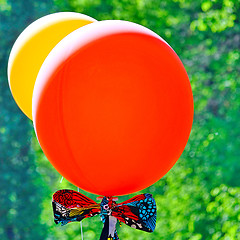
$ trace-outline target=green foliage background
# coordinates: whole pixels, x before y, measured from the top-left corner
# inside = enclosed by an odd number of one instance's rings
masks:
[[[98,20],[111,19],[120,19],[135,22],[145,26],[156,32],[172,46],[183,62],[188,72],[192,87],[195,105],[195,114],[192,132],[187,146],[179,161],[165,177],[146,190],[154,195],[158,206],[157,228],[153,234],[144,233],[124,226],[119,230],[120,239],[153,239],[180,240],[185,239],[198,240],[202,239],[211,240],[231,240],[240,239],[240,125],[239,120],[240,114],[240,0],[103,0],[44,0],[40,1],[20,0],[0,0],[0,236],[1,240],[21,239],[25,240],[80,239],[80,224],[73,223],[64,227],[56,226],[53,222],[51,206],[51,196],[54,191],[65,187],[76,189],[64,180],[60,183],[61,176],[55,171],[43,154],[37,142],[31,122],[21,112],[16,105],[9,90],[7,78],[7,62],[11,47],[19,34],[32,22],[42,16],[59,11],[74,11],[84,13]],[[102,226],[99,217],[83,220],[84,239],[98,239]],[[83,193],[95,199],[94,195]],[[128,196],[119,198],[124,201]]]

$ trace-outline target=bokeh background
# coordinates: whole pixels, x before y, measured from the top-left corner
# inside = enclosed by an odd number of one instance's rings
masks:
[[[7,75],[7,62],[11,47],[19,34],[32,22],[42,16],[59,11],[74,11],[86,14],[98,20],[119,19],[135,22],[145,26],[156,32],[172,46],[183,62],[189,75],[193,92],[195,104],[195,113],[193,126],[190,138],[185,150],[180,159],[170,172],[162,179],[152,186],[142,192],[151,192],[156,200],[158,208],[157,225],[155,232],[151,234],[135,230],[126,226],[118,227],[120,239],[153,239],[178,240],[187,239],[196,240],[205,239],[240,240],[240,87],[240,0],[77,0],[0,0],[0,240],[51,240],[55,239],[64,240],[81,239],[79,223],[71,223],[64,227],[54,225],[51,204],[52,194],[59,189],[66,188],[77,189],[65,180],[60,183],[61,177],[53,168],[43,154],[36,139],[31,121],[19,110],[12,97],[8,86]],[[99,217],[83,220],[83,227],[84,239],[98,239],[100,235],[102,224]],[[95,200],[96,196],[80,191]],[[122,201],[131,196],[125,196],[118,199]]]

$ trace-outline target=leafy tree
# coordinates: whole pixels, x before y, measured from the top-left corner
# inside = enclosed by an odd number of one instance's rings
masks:
[[[239,239],[239,187],[240,183],[239,172],[240,127],[239,122],[240,110],[240,68],[239,64],[240,56],[240,4],[238,0],[204,0],[200,1],[188,0],[164,0],[160,1],[148,0],[72,0],[65,1],[55,0],[50,9],[50,1],[6,1],[0,1],[0,63],[0,74],[1,87],[0,102],[1,106],[0,125],[1,166],[0,183],[1,187],[0,198],[0,208],[1,216],[7,216],[0,219],[0,231],[1,239],[32,239],[30,235],[38,239],[72,239],[79,238],[80,230],[79,224],[70,224],[63,228],[56,226],[53,222],[50,203],[52,192],[62,188],[77,189],[65,180],[60,184],[61,176],[57,173],[43,155],[35,138],[32,134],[31,125],[17,108],[9,93],[6,77],[6,65],[10,47],[16,37],[27,24],[44,14],[56,11],[74,11],[86,14],[98,20],[113,19],[120,19],[135,22],[150,28],[166,40],[174,49],[180,57],[186,67],[191,83],[194,97],[195,113],[192,132],[185,150],[179,161],[165,177],[144,191],[152,193],[157,201],[158,209],[157,227],[153,234],[144,233],[124,226],[119,231],[120,239],[158,239],[175,240],[188,239],[195,240],[222,239]],[[89,239],[95,239],[99,237],[102,226],[98,217],[83,220],[84,238]],[[125,196],[118,199],[122,201],[131,196]],[[94,199],[96,196],[83,192]],[[34,152],[30,149],[33,144]]]
[[[0,171],[0,237],[2,240],[21,239],[45,239],[47,235],[47,229],[45,225],[40,223],[42,196],[45,188],[40,176],[36,170],[35,155],[31,148],[32,134],[32,125],[17,107],[11,96],[8,85],[7,74],[7,63],[10,50],[15,40],[22,30],[31,22],[43,14],[47,9],[47,1],[41,3],[41,11],[38,11],[39,3],[34,3],[28,0],[24,1],[17,0],[11,1],[4,0],[0,2],[0,96],[0,146],[1,150],[0,159],[1,166]]]

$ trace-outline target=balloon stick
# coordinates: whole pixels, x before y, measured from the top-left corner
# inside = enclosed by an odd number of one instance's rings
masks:
[[[63,175],[60,181],[61,184],[63,180],[63,179]]]
[[[83,234],[82,221],[80,223],[81,230],[81,234],[82,240],[83,240]],[[79,186],[78,188],[78,193],[79,191]]]

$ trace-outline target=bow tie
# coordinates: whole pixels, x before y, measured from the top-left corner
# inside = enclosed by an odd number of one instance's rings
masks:
[[[101,203],[97,204],[96,202],[80,193],[75,191],[65,189],[67,190],[60,190],[54,193],[52,202],[54,215],[54,220],[56,224],[66,225],[67,223],[72,222],[79,221],[79,222],[85,218],[92,217],[99,214],[104,225],[101,235],[100,240],[105,240],[110,239],[119,240],[116,229],[116,224],[118,220],[133,228],[148,232],[153,232],[155,228],[156,222],[156,204],[151,194],[141,194],[121,203],[117,203],[113,197],[103,197]]]

